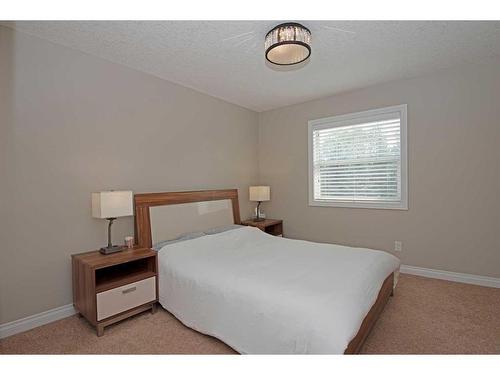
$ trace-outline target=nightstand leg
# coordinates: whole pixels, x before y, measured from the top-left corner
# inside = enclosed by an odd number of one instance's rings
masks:
[[[100,325],[97,325],[96,329],[97,331],[97,336],[99,337],[103,336],[104,332],[104,326]]]
[[[151,313],[154,314],[156,313],[157,309],[157,303],[153,303],[151,307]]]

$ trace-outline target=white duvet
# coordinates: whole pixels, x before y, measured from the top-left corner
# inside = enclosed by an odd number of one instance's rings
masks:
[[[221,233],[198,238],[165,246],[159,251],[159,302],[186,325],[198,331],[218,338],[241,353],[262,354],[301,353],[343,353],[352,339],[357,333],[364,318],[374,303],[384,280],[399,267],[399,260],[390,254],[380,251],[274,237],[252,227],[243,227]]]

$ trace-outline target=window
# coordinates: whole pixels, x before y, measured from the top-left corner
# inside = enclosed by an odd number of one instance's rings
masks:
[[[315,206],[351,207],[358,208],[407,209],[407,172],[406,105],[400,105],[391,107],[344,115],[309,121],[309,204]]]

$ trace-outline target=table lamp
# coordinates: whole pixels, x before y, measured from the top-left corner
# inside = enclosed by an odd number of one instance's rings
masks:
[[[119,217],[129,216],[133,216],[133,204],[132,206],[133,195],[132,191],[104,191],[100,192],[92,193],[92,216],[95,218],[107,219],[109,221],[108,228],[108,243],[106,247],[102,247],[99,251],[103,254],[109,254],[124,250],[126,246],[113,246],[111,239],[111,227],[114,220]]]
[[[264,219],[260,217],[260,204],[264,201],[269,201],[270,199],[270,187],[268,186],[251,186],[250,185],[249,190],[250,201],[254,201],[258,202],[257,206],[257,210],[256,217],[253,221],[263,221]]]

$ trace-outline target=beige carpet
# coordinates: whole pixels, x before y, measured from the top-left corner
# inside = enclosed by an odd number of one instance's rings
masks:
[[[401,275],[397,289],[363,347],[363,353],[384,354],[395,353],[420,353],[424,354],[441,353],[500,353],[500,289],[489,288],[406,275]],[[70,317],[5,339],[0,341],[0,353],[19,353],[27,354],[58,353],[78,354],[89,353],[104,354],[111,353],[148,354],[233,354],[233,350],[219,340],[196,332],[184,326],[174,316],[159,308],[155,316],[147,312],[107,328],[103,337],[98,338],[93,329],[84,319],[77,316]]]

